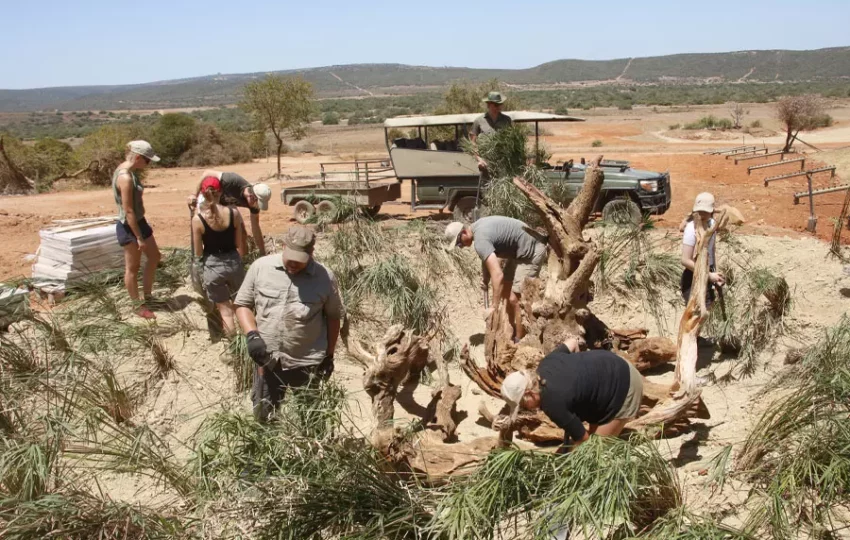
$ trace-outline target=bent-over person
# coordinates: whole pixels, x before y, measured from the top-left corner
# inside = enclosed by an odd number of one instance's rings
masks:
[[[346,315],[335,277],[331,271],[313,259],[314,236],[312,231],[303,226],[293,226],[284,235],[285,248],[281,254],[268,255],[257,260],[250,266],[235,301],[237,318],[242,329],[246,333],[248,352],[256,364],[252,397],[255,417],[260,421],[266,421],[279,406],[287,389],[305,386],[313,375],[327,379],[333,371],[334,354],[342,320]]]
[[[156,268],[161,259],[161,254],[151,227],[146,220],[143,199],[144,186],[141,181],[138,172],[146,168],[149,164],[160,160],[149,143],[138,139],[127,144],[125,159],[115,170],[112,177],[112,190],[117,209],[116,235],[119,245],[123,247],[125,264],[124,280],[126,289],[131,299],[136,305],[136,316],[147,319],[156,319],[155,315],[149,308],[153,302],[152,291]],[[138,282],[137,276],[141,265],[142,253],[147,258],[143,273],[143,285],[144,303],[139,303]]]
[[[194,194],[190,195],[188,199],[189,207],[193,209],[203,205],[204,199],[201,193],[201,185],[206,178],[215,177],[221,181],[221,195],[220,204],[236,208],[247,208],[250,213],[251,233],[260,255],[265,255],[265,245],[260,223],[260,211],[267,211],[271,194],[271,190],[268,185],[261,183],[251,184],[238,173],[207,170],[203,174]],[[243,227],[242,233],[247,246],[247,233]]]
[[[515,332],[515,340],[523,339],[524,334],[519,307],[523,281],[527,278],[538,276],[547,254],[547,239],[519,220],[502,216],[488,216],[478,220],[471,225],[465,225],[459,222],[450,223],[446,228],[445,235],[449,241],[448,248],[473,246],[482,262],[482,284],[486,292],[488,284],[492,282],[493,306],[496,309],[502,300],[507,301],[507,313]],[[499,259],[506,259],[503,271]]]
[[[565,430],[564,444],[560,451],[565,451],[571,443],[575,446],[587,440],[589,435],[618,436],[629,421],[636,417],[639,411],[643,392],[642,376],[633,365],[614,353],[606,350],[589,350],[580,352],[576,339],[569,339],[544,357],[537,369],[536,377],[522,370],[513,372],[504,379],[501,389],[502,396],[508,403],[511,410],[511,420],[515,419],[520,408],[531,411],[541,409],[557,425]],[[585,428],[582,422],[588,422],[589,428]]]
[[[206,202],[192,219],[194,249],[197,255],[194,264],[200,265],[204,289],[208,298],[218,308],[222,322],[222,329],[227,337],[232,337],[236,330],[234,315],[233,299],[241,286],[245,274],[242,259],[246,252],[244,225],[240,213],[232,208],[219,204],[222,191],[219,179],[211,176],[202,181],[201,192]]]

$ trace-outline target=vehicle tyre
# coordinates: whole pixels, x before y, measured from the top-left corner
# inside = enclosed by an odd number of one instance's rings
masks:
[[[332,222],[336,222],[337,212],[337,208],[335,204],[331,201],[327,200],[322,200],[317,204],[315,208],[318,215]]]
[[[474,213],[476,202],[476,198],[472,196],[467,196],[461,198],[457,201],[453,210],[453,215],[455,220],[463,222],[473,222],[475,219]]]
[[[309,201],[301,200],[294,205],[293,213],[297,222],[303,224],[309,221],[315,213],[315,207]]]
[[[377,216],[381,208],[381,204],[373,206],[365,206],[361,207],[362,211],[365,216],[369,218],[373,218]]]
[[[610,201],[606,203],[602,210],[602,217],[603,221],[618,225],[637,225],[641,223],[642,219],[642,214],[640,208],[633,200],[619,198]]]

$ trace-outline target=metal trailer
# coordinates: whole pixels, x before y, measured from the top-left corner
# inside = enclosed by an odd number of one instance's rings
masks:
[[[356,160],[348,162],[328,162],[320,164],[320,182],[283,189],[281,193],[281,200],[285,205],[294,206],[295,219],[300,223],[305,223],[315,214],[336,214],[336,201],[341,199],[359,207],[369,215],[376,215],[384,203],[399,199],[401,195],[401,182],[397,181],[388,160]]]

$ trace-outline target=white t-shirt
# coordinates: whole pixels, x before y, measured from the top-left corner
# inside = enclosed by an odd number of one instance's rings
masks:
[[[689,221],[684,231],[683,245],[695,247],[697,240],[696,241],[695,225],[693,221]],[[710,239],[708,248],[709,252],[709,266],[716,266],[715,261],[715,249],[716,233],[714,233]],[[714,225],[714,219],[710,219],[708,225],[710,227]]]

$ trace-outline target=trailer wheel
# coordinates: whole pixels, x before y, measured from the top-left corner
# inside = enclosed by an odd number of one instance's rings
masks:
[[[327,200],[322,200],[316,205],[315,209],[318,216],[322,217],[331,222],[335,222],[337,215],[337,208],[335,204],[331,201]]]
[[[641,223],[642,219],[642,214],[640,208],[634,201],[624,198],[618,198],[610,201],[605,204],[602,210],[602,220],[617,225],[637,225]]]
[[[309,201],[301,200],[294,205],[293,213],[297,222],[303,224],[309,221],[315,213],[315,208]]]
[[[476,198],[472,196],[467,196],[461,198],[457,201],[453,210],[453,215],[455,220],[465,222],[470,222],[474,221],[474,213],[476,201]]]
[[[373,218],[377,216],[381,209],[382,205],[378,204],[373,206],[365,206],[361,207],[362,212],[366,217]]]

